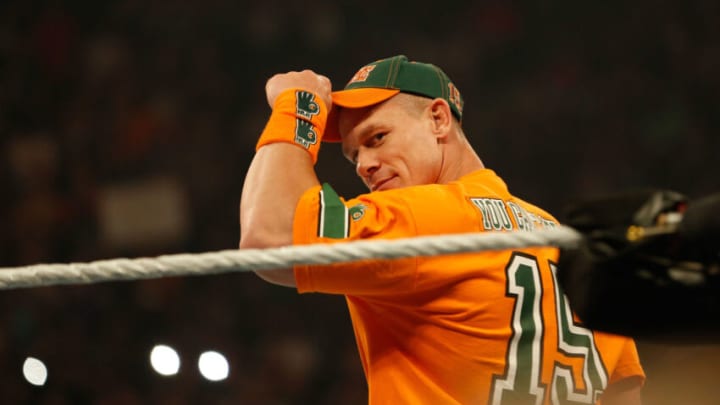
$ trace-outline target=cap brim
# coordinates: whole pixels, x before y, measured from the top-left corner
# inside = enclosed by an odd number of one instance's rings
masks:
[[[362,108],[374,105],[384,101],[394,96],[401,91],[397,89],[377,88],[358,88],[333,92],[332,95],[333,106],[328,116],[326,127],[322,140],[328,142],[340,142],[341,138],[338,126],[338,113],[341,108]]]

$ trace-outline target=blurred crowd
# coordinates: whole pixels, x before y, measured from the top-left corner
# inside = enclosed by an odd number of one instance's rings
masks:
[[[561,216],[562,207],[572,199],[632,188],[669,188],[697,197],[718,190],[716,154],[720,149],[720,6],[712,0],[686,2],[655,1],[579,3],[566,0],[543,5],[501,1],[432,3],[423,1],[375,3],[321,0],[306,4],[276,0],[251,3],[223,0],[140,1],[136,0],[7,0],[0,3],[0,203],[0,267],[236,248],[238,240],[237,206],[244,176],[269,110],[264,97],[264,83],[273,73],[310,68],[328,75],[338,89],[361,64],[398,53],[441,66],[458,85],[466,101],[464,129],[486,164],[504,177],[513,192]],[[1,403],[86,404],[193,404],[197,403],[318,404],[365,402],[365,384],[342,297],[298,296],[294,291],[264,284],[253,275],[239,274],[67,287],[51,287],[0,292],[0,378],[6,382],[0,396]],[[364,191],[334,145],[326,145],[318,166],[321,177],[347,196]],[[204,383],[192,369],[193,357],[206,346],[227,352],[231,363],[230,377],[222,383]],[[149,348],[160,341],[177,344],[187,367],[174,379],[154,376],[146,363]],[[24,357],[32,355],[48,359],[50,373],[46,387],[33,387],[23,381],[20,370]]]

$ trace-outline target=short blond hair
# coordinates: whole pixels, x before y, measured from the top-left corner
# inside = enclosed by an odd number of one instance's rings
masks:
[[[432,101],[430,98],[407,93],[399,93],[393,97],[397,102],[409,112],[418,117],[419,117]],[[452,115],[454,125],[460,134],[464,137],[465,135],[461,124],[457,119],[453,113]]]

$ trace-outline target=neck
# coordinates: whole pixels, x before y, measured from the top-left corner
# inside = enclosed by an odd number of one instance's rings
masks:
[[[481,169],[485,167],[482,161],[464,136],[457,135],[454,140],[445,144],[445,148],[441,173],[438,179],[438,183],[443,184],[456,180],[468,174]]]

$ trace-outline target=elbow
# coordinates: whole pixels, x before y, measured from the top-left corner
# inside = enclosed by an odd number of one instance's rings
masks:
[[[293,288],[296,287],[296,283],[293,270],[292,268],[286,268],[284,269],[260,270],[254,272],[258,277],[269,283],[281,286]]]

